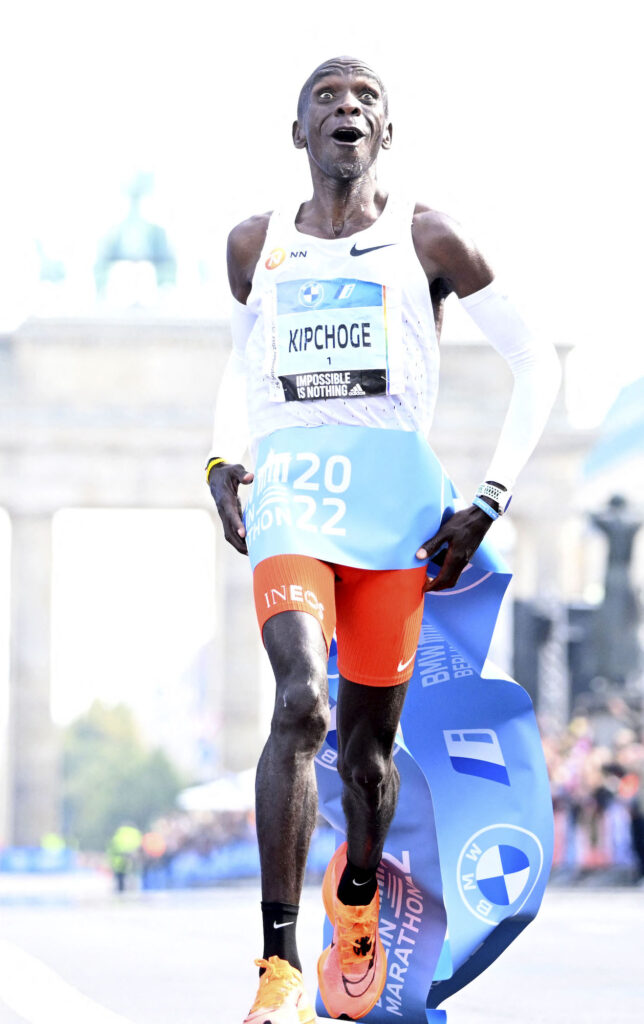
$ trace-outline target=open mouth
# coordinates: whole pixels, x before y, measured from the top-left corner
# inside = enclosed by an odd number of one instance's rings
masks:
[[[339,127],[333,131],[332,138],[339,143],[350,144],[355,144],[363,137],[363,133],[356,127]]]

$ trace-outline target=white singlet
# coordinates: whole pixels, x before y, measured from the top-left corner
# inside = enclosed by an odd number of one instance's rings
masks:
[[[414,204],[390,196],[380,217],[369,228],[345,238],[323,239],[299,232],[295,225],[295,213],[273,212],[246,306],[257,318],[245,348],[245,363],[251,448],[272,431],[285,427],[336,424],[419,431],[426,436],[431,425],[438,391],[439,352],[428,282],[414,249],[411,228]]]

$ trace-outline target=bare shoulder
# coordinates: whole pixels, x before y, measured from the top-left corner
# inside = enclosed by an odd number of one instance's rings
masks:
[[[229,281],[232,293],[240,302],[245,303],[250,291],[253,276],[265,239],[271,214],[269,212],[252,216],[236,225],[229,233],[227,248],[227,261]]]
[[[493,278],[492,270],[476,245],[457,221],[449,215],[418,202],[415,207],[412,225],[412,235],[417,255],[431,283],[440,277],[450,290],[463,297],[487,285]]]
[[[445,213],[432,208],[422,203],[417,203],[414,210],[412,231],[413,229],[414,238],[434,244],[453,244],[465,241],[465,233],[462,227],[456,220]]]
[[[250,250],[261,250],[265,239],[271,213],[268,212],[252,216],[233,227],[228,236],[228,247],[234,253],[240,255]]]

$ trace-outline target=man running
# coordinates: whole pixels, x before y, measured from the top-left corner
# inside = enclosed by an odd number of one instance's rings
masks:
[[[258,620],[277,686],[270,734],[257,768],[256,812],[261,868],[264,945],[258,994],[244,1024],[306,1024],[316,1018],[303,984],[295,931],[308,848],[318,811],[314,761],[329,724],[326,665],[329,645],[335,630],[340,674],[337,707],[338,770],[342,780],[347,841],[335,854],[325,874],[322,897],[335,933],[317,968],[321,995],[330,1016],[357,1019],[369,1013],[381,995],[388,967],[378,932],[379,899],[376,874],[397,802],[399,781],[392,753],[418,640],[425,592],[453,587],[493,522],[508,506],[512,485],[541,433],[560,381],[554,348],[535,340],[497,285],[485,259],[451,219],[424,205],[384,192],[377,182],[376,158],[393,143],[386,92],[378,75],[360,60],[342,57],[325,62],[310,75],[300,93],[292,142],[307,153],[313,185],[312,198],[289,209],[253,217],[234,228],[228,240],[228,271],[233,298],[233,351],[219,392],[213,446],[206,473],[227,539],[241,554],[250,551]],[[438,390],[438,346],[444,299],[453,291],[514,372],[514,390],[496,451],[472,504],[444,520],[427,437]],[[254,478],[238,461],[249,441],[256,479],[244,526],[237,490]],[[427,561],[438,553],[443,566],[429,577]]]

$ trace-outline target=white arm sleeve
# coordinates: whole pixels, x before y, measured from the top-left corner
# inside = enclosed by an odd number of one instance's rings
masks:
[[[514,375],[514,384],[509,406],[494,455],[484,478],[501,484],[511,491],[516,479],[535,447],[543,431],[560,385],[561,367],[553,344],[533,335],[507,297],[495,281],[459,301],[493,347],[506,360]]]
[[[208,459],[222,457],[228,462],[235,463],[240,462],[247,448],[249,436],[247,413],[245,362],[244,356],[247,342],[257,317],[244,305],[233,298],[231,318],[231,327],[233,347],[219,385],[215,406],[212,443]]]

